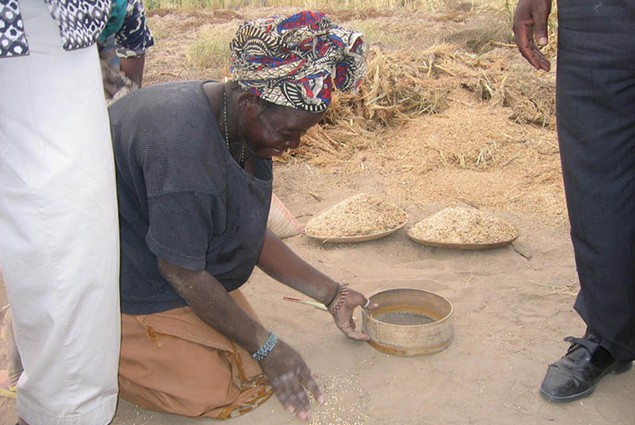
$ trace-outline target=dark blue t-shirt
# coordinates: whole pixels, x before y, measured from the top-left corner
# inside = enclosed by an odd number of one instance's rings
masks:
[[[156,85],[133,92],[112,105],[109,109],[116,164],[121,244],[121,310],[128,314],[149,314],[185,306],[185,302],[158,271],[157,257],[189,270],[206,270],[218,279],[228,291],[238,288],[249,278],[257,262],[264,239],[272,191],[272,161],[255,158],[256,170],[253,176],[244,171],[230,155],[200,80]]]

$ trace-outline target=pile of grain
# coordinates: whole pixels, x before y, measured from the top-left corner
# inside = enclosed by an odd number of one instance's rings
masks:
[[[362,236],[380,233],[395,229],[403,225],[407,220],[407,213],[395,205],[369,194],[361,193],[345,200],[312,218],[305,226],[305,233],[311,237],[322,238],[332,238]]]
[[[450,244],[464,244],[468,245],[489,244],[513,240],[519,235],[518,229],[500,218],[480,210],[472,208],[453,207],[444,209],[417,223],[408,231],[408,235],[416,240]]]

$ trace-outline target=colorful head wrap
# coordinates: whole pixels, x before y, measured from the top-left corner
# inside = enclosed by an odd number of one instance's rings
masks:
[[[304,11],[288,17],[273,17],[242,23],[230,45],[232,55],[230,65],[232,76],[244,89],[259,97],[275,104],[312,112],[324,112],[330,104],[333,87],[343,91],[354,91],[358,89],[366,72],[366,57],[367,45],[361,33],[348,30],[335,25],[322,13]]]

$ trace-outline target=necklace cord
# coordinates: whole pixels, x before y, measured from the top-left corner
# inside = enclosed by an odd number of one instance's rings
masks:
[[[227,98],[227,92],[225,86],[223,86],[223,99],[224,97],[223,106],[223,115],[225,135],[225,142],[228,149],[231,155],[233,156],[231,152],[229,133],[228,126]],[[238,161],[239,165],[244,169],[245,157],[245,145],[244,140],[241,145],[241,149],[240,154]]]

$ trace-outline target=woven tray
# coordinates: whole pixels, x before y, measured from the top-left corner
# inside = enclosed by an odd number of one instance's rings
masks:
[[[406,219],[404,222],[391,229],[381,231],[374,233],[364,235],[344,236],[337,236],[335,237],[327,235],[322,235],[312,234],[305,231],[304,233],[311,238],[319,240],[323,242],[336,243],[348,243],[368,241],[379,239],[390,235],[396,232],[405,226],[408,220]]]
[[[425,246],[449,249],[466,250],[482,250],[500,248],[507,246],[514,242],[518,238],[519,234],[510,239],[487,243],[447,243],[435,241],[431,241],[417,238],[408,233],[409,238],[415,242]]]

